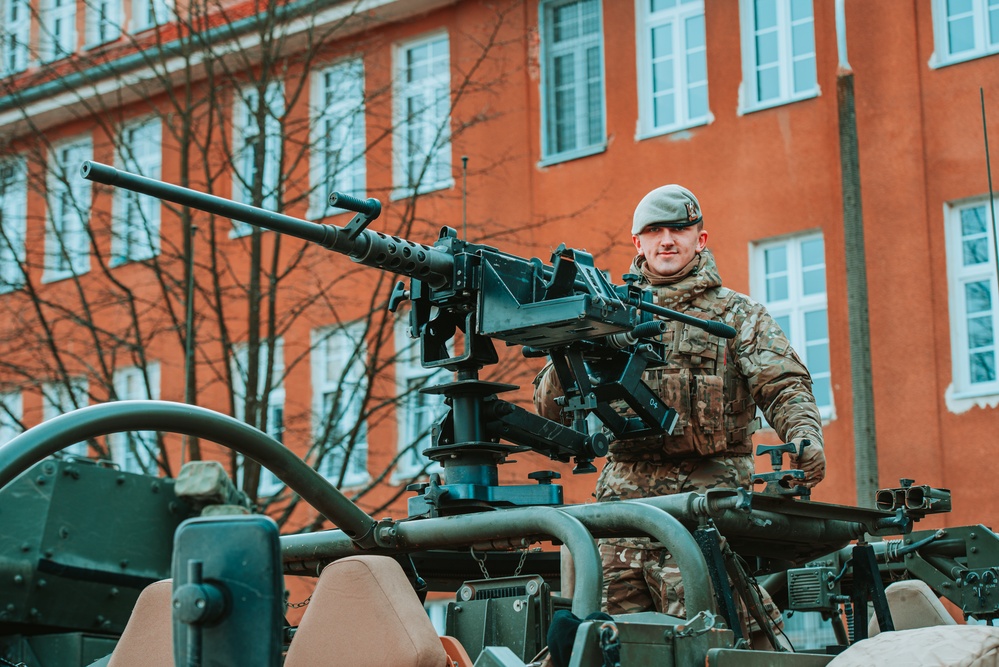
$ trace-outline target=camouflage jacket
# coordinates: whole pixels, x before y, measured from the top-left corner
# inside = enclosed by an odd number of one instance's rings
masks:
[[[723,287],[712,255],[706,249],[692,272],[674,285],[649,286],[656,304],[702,318],[720,320],[736,329],[737,337],[727,341],[685,324],[670,321],[663,337],[667,350],[666,366],[645,372],[644,379],[680,416],[672,435],[612,441],[609,458],[616,461],[675,461],[694,458],[751,454],[753,433],[758,427],[757,406],[783,441],[808,437],[816,447],[822,444],[821,421],[811,389],[811,377],[780,328],[762,305],[739,293]],[[548,366],[536,379],[535,404],[540,414],[553,419],[562,419],[561,409],[553,400],[562,393],[556,374]],[[640,273],[637,266],[632,266],[632,273]]]

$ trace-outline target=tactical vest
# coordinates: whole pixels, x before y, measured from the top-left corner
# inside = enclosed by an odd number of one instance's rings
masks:
[[[756,417],[756,405],[736,364],[730,358],[729,341],[709,334],[701,329],[670,320],[662,339],[666,348],[666,365],[647,371],[642,378],[680,417],[671,435],[612,441],[609,453],[614,460],[623,462],[646,461],[672,461],[692,458],[750,454],[752,450],[752,434],[761,424]],[[696,317],[721,321],[737,293],[726,288],[713,288],[684,304],[683,312]],[[626,413],[631,412],[622,401],[616,408]],[[660,291],[654,290],[656,304],[660,302]]]

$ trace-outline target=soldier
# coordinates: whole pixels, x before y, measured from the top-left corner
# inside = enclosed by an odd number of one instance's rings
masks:
[[[658,305],[700,317],[724,322],[737,330],[736,338],[727,341],[688,325],[669,320],[664,339],[667,351],[666,365],[646,372],[644,379],[680,417],[672,435],[613,441],[596,488],[596,500],[603,501],[705,491],[717,487],[750,487],[754,470],[751,435],[760,427],[757,406],[783,441],[799,445],[799,455],[790,457],[793,466],[806,472],[806,485],[812,487],[825,477],[820,416],[812,393],[810,376],[786,337],[764,307],[744,295],[723,287],[713,256],[706,248],[707,237],[698,201],[690,191],[676,184],[655,189],[640,201],[633,216],[632,239],[638,252],[629,272],[639,275]],[[604,609],[611,614],[654,610],[685,617],[683,585],[668,552],[645,538],[601,540],[599,546],[604,572]],[[563,417],[554,399],[563,393],[549,365],[536,379],[535,402],[539,414],[557,420]],[[767,609],[776,621],[780,614],[770,602]],[[801,451],[804,439],[811,443]]]

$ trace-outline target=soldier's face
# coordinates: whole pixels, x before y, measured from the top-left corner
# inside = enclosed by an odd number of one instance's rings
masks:
[[[644,256],[651,271],[665,277],[673,276],[686,266],[694,257],[706,247],[707,233],[700,224],[681,228],[671,228],[660,225],[653,224],[646,227],[637,235],[632,236],[637,251]]]

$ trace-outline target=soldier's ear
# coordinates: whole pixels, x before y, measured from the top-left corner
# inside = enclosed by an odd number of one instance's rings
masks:
[[[638,235],[633,235],[632,237],[633,243],[635,247],[638,252],[642,252],[641,243],[640,239]]]
[[[699,253],[705,249],[708,237],[708,233],[705,229],[701,229],[698,235],[698,241],[696,251]]]

